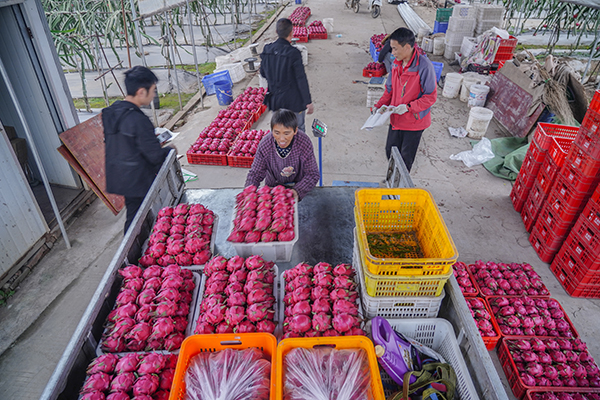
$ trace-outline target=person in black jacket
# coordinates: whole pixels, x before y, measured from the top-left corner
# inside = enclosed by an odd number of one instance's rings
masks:
[[[314,110],[308,83],[302,60],[301,52],[291,45],[293,26],[291,21],[285,17],[277,21],[276,28],[278,38],[275,42],[265,45],[261,57],[260,73],[268,81],[268,90],[264,102],[270,110],[275,111],[282,108],[294,111],[298,116],[298,128],[305,132],[305,114],[312,114]]]
[[[171,149],[167,147],[162,149],[154,133],[154,127],[149,118],[141,111],[140,107],[149,105],[154,99],[158,79],[152,71],[142,66],[137,66],[125,72],[125,83],[127,95],[123,101],[117,101],[102,111],[105,141],[106,192],[124,196],[127,212],[124,232],[126,233],[153,182],[156,175]]]

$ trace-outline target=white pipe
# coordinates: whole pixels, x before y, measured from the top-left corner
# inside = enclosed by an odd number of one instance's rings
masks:
[[[69,240],[55,199],[53,194],[39,154],[26,119],[20,105],[17,97],[3,63],[0,58],[0,74],[4,79],[11,98],[15,106],[19,118],[25,130],[25,134],[31,148],[34,159],[37,165],[55,216],[65,242],[67,249],[72,248]]]

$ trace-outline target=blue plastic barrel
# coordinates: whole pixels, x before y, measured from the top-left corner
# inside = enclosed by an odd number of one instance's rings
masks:
[[[440,62],[434,62],[432,61],[436,75],[437,82],[441,77],[441,76],[444,64]]]
[[[230,105],[233,99],[232,88],[232,84],[228,81],[222,80],[214,83],[215,90],[216,96],[218,100],[219,105],[224,106]]]
[[[302,0],[295,0],[295,4],[302,4]]]

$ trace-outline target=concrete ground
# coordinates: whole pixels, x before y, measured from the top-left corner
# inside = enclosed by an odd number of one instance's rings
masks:
[[[101,202],[96,201],[67,228],[74,246],[68,251],[60,240],[48,256],[44,258],[5,307],[0,308],[0,397],[10,399],[38,399],[121,239],[124,215],[113,216]],[[450,160],[448,156],[470,148],[469,139],[450,138],[447,127],[465,126],[468,118],[468,107],[457,99],[445,99],[440,92],[432,111],[433,125],[425,131],[411,175],[417,186],[430,190],[436,200],[460,254],[459,260],[470,262],[480,259],[501,262],[530,262],[542,277],[554,297],[560,301],[593,355],[600,361],[600,344],[595,339],[599,323],[600,300],[574,299],[566,294],[545,263],[541,262],[530,245],[519,214],[513,210],[509,197],[511,182],[495,178],[481,166],[467,168],[460,162]],[[334,180],[382,182],[387,168],[384,150],[386,127],[363,132],[359,129],[369,114],[366,106],[366,85],[351,80],[362,80],[362,68],[371,61],[368,52],[370,35],[378,33],[389,33],[403,24],[394,6],[384,2],[381,17],[372,20],[364,2],[358,14],[344,8],[342,0],[336,2],[311,0],[307,4],[312,10],[312,19],[334,18],[334,32],[329,39],[308,42],[309,63],[306,68],[316,112],[307,118],[308,125],[317,117],[329,126],[328,136],[323,140],[324,184],[331,185]],[[198,175],[198,180],[188,183],[189,188],[242,187],[248,170],[229,167],[189,165],[184,156],[181,160],[182,166]],[[205,109],[196,108],[178,130],[182,133],[175,141],[180,154],[184,153],[221,109],[212,95],[205,99]],[[247,86],[258,86],[258,76],[249,76],[234,87],[234,94],[240,93]],[[432,9],[416,7],[416,11],[432,26],[435,13]],[[503,135],[493,122],[487,132],[489,139]],[[267,129],[270,116],[267,112],[254,127]],[[261,45],[275,39],[273,27],[260,40]],[[284,10],[282,15],[292,14],[293,6]],[[443,74],[453,71],[446,63]],[[431,56],[432,61],[442,61],[440,57]]]

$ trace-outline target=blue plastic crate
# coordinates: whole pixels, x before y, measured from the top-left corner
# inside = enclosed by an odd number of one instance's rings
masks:
[[[433,33],[446,33],[446,30],[447,32],[449,22],[441,22],[435,21],[434,25],[434,29]]]
[[[374,44],[370,40],[370,54],[374,62],[378,62],[379,54],[380,52],[377,50],[376,49]]]
[[[441,77],[441,75],[443,68],[444,64],[440,62],[434,62],[432,61],[436,74],[436,80],[439,81]]]
[[[204,85],[207,95],[214,95],[215,93],[214,83],[221,80],[227,80],[233,84],[228,70],[225,70],[208,75],[207,75],[202,78],[202,84]]]

